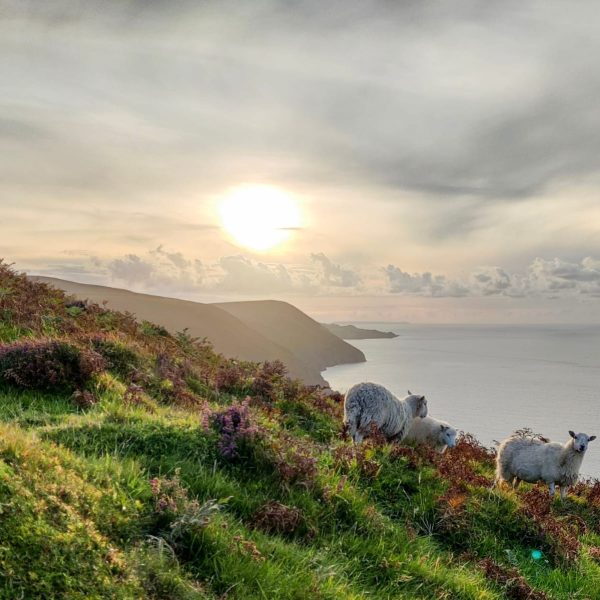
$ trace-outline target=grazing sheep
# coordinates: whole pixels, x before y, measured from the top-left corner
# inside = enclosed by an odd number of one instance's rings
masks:
[[[408,433],[403,441],[419,444],[430,445],[440,452],[444,452],[447,447],[453,448],[456,444],[457,431],[446,422],[438,420],[430,416],[426,416],[425,418],[415,419]]]
[[[427,402],[424,396],[410,394],[402,401],[384,387],[378,384],[365,382],[354,385],[346,392],[344,408],[344,421],[348,428],[349,433],[355,443],[360,443],[369,432],[373,424],[389,439],[402,440],[410,429],[414,419],[427,416]]]
[[[569,430],[570,439],[564,444],[546,442],[529,437],[513,436],[502,442],[498,450],[496,476],[494,487],[501,481],[512,482],[513,487],[517,487],[521,480],[531,483],[542,481],[548,484],[550,496],[554,497],[556,484],[560,486],[560,496],[563,501],[569,487],[577,481],[580,467],[589,442],[593,441],[596,437],[581,433],[576,434]]]

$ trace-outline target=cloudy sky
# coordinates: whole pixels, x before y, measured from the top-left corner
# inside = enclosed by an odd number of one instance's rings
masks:
[[[600,43],[598,2],[510,1],[401,2],[239,1],[70,1],[0,0],[0,255],[23,271],[201,300],[274,297],[290,300],[319,318],[445,322],[600,322]],[[224,228],[222,205],[240,190],[274,190],[298,208],[294,223],[281,223],[284,241],[258,251]],[[260,202],[244,227],[261,232]]]

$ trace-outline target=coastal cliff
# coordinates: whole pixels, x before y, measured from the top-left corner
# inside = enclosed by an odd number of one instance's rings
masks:
[[[309,316],[288,303],[275,301],[235,302],[216,304],[208,304],[128,291],[124,289],[78,283],[50,277],[31,277],[35,280],[49,284],[80,299],[100,303],[106,302],[107,308],[133,313],[138,319],[160,324],[172,333],[187,329],[191,336],[209,339],[216,351],[230,357],[253,361],[269,361],[280,360],[287,366],[290,376],[301,380],[308,385],[327,385],[321,374],[325,368],[339,364],[365,361],[364,353],[329,332]]]

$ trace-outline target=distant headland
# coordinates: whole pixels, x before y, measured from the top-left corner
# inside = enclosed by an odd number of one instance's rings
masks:
[[[389,331],[386,332],[374,329],[366,329],[357,327],[353,325],[343,325],[332,323],[330,324],[322,324],[326,329],[338,337],[345,340],[368,339],[396,338],[399,334]]]

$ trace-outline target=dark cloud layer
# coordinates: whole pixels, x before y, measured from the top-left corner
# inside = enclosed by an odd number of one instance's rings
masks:
[[[47,165],[36,175],[52,185],[86,186],[125,191],[135,186],[169,186],[192,171],[209,179],[222,179],[231,164],[279,182],[323,181],[419,191],[433,199],[472,195],[486,202],[515,199],[536,194],[553,184],[596,176],[600,159],[598,96],[600,92],[600,40],[595,31],[599,10],[595,2],[562,3],[461,1],[449,4],[414,2],[339,2],[325,8],[321,2],[61,2],[46,3],[0,0],[4,17],[1,51],[7,82],[0,133],[9,146],[38,134],[54,147],[22,150],[1,169],[8,180],[21,176],[16,162],[28,152],[35,165],[46,154]],[[33,95],[44,102],[24,102]]]

